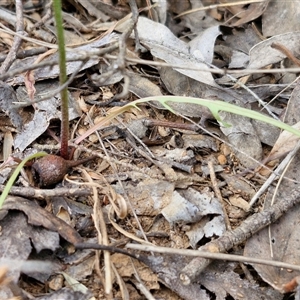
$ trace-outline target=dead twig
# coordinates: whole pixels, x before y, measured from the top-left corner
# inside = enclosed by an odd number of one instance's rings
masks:
[[[26,198],[33,198],[37,199],[42,200],[49,197],[65,196],[65,195],[77,197],[86,196],[91,195],[92,191],[90,188],[80,188],[76,187],[68,188],[58,188],[58,187],[54,189],[37,189],[30,187],[16,187],[12,186],[10,190],[10,195],[19,196]],[[4,189],[6,185],[0,185],[0,189],[1,193]]]
[[[140,50],[144,49],[144,47],[142,47],[139,40],[138,33],[136,26],[135,26],[137,23],[139,15],[139,11],[136,2],[136,0],[128,0],[132,14],[132,20],[134,24],[135,43],[135,48],[136,52]],[[151,9],[150,12],[151,14]],[[129,35],[128,36],[129,38]]]
[[[76,61],[83,61],[87,59],[91,59],[93,57],[97,57],[102,56],[107,53],[109,53],[117,49],[118,47],[117,42],[112,45],[98,50],[88,51],[81,51],[71,58],[70,57],[66,59],[67,62]],[[44,62],[34,65],[27,65],[27,66],[11,70],[2,74],[0,74],[0,80],[7,81],[5,80],[10,79],[19,74],[24,73],[27,71],[50,66],[58,65],[58,61],[57,59],[53,59],[46,62]]]
[[[278,261],[268,260],[238,255],[219,253],[215,253],[204,251],[185,249],[177,249],[165,247],[160,247],[156,246],[133,244],[130,243],[126,245],[127,249],[137,250],[142,251],[153,252],[170,255],[175,255],[188,256],[200,258],[223,260],[240,262],[266,265],[293,270],[300,271],[300,266],[298,265],[281,262]],[[93,244],[77,244],[75,248],[82,249],[95,249]],[[100,250],[104,245],[98,245]],[[131,253],[125,254],[132,257]],[[140,257],[137,253],[136,258]]]
[[[30,29],[33,30],[37,28],[39,28],[44,25],[47,21],[51,19],[52,15],[52,1],[51,1],[45,5],[45,8],[46,12],[43,17],[39,21],[35,23],[33,27]]]
[[[23,50],[19,50],[16,54],[16,58],[21,59],[28,57],[29,57],[43,53],[47,51],[47,48],[45,47],[38,47],[36,48],[29,49]],[[6,54],[4,55],[0,55],[0,62],[4,62],[7,56]]]
[[[272,266],[280,268],[291,269],[291,270],[300,271],[300,265],[291,264],[277,261],[255,258],[238,255],[219,253],[215,253],[204,251],[185,249],[176,249],[172,248],[147,245],[133,244],[130,243],[126,245],[127,249],[143,251],[150,252],[154,252],[162,254],[171,255],[181,255],[194,257],[199,258],[205,258],[210,260],[212,259],[232,261],[247,263],[259,264]],[[75,245],[75,249],[87,249],[106,250],[112,253],[118,253],[143,261],[141,255],[130,251],[112,246],[101,245],[92,243],[79,243]]]
[[[208,251],[214,253],[222,253],[227,251],[239,244],[244,242],[255,233],[274,222],[295,205],[300,203],[300,187],[294,189],[286,199],[281,199],[271,207],[261,212],[254,214],[248,218],[237,228],[232,231],[226,231],[223,236],[215,240],[214,240],[199,248],[202,251]],[[211,260],[198,257],[194,259],[181,271],[180,278],[183,284],[187,285],[194,281],[197,276],[210,264]]]
[[[188,130],[192,131],[197,132],[199,131],[199,127],[193,124],[185,123],[173,122],[160,120],[150,119],[147,118],[143,120],[143,123],[146,127],[161,126],[170,128],[175,129],[175,128],[180,129]]]
[[[161,66],[170,67],[176,69],[194,70],[197,71],[212,73],[212,74],[227,75],[228,71],[226,70],[212,68],[188,67],[187,67],[183,65],[175,64],[171,64],[163,62],[151,61],[140,59],[133,58],[129,57],[125,57],[127,61],[133,63],[149,65],[154,66]],[[300,68],[284,68],[286,69],[279,68],[275,68],[273,69],[247,69],[247,74],[260,74],[265,73],[263,74],[284,73],[299,73],[300,69]],[[245,70],[230,70],[230,74],[235,75],[243,75],[245,74]],[[116,56],[114,55],[108,55],[105,57],[109,59],[116,58]]]
[[[271,174],[269,177],[256,193],[252,198],[249,204],[250,207],[252,207],[256,202],[259,198],[271,184],[275,179],[276,177],[280,176],[280,173],[284,170],[291,159],[297,152],[300,148],[300,142],[298,142],[294,149],[287,155],[276,169],[274,172],[273,170]],[[282,177],[285,178],[287,177]]]
[[[5,60],[2,64],[0,68],[0,74],[4,74],[10,67],[12,63],[16,58],[17,57],[17,53],[22,43],[23,39],[15,35],[13,43]],[[23,35],[27,34],[24,31],[23,10],[23,4],[21,0],[17,0],[15,1],[16,9],[16,31],[21,34]]]
[[[298,66],[300,66],[300,60],[296,58],[290,50],[283,45],[279,43],[273,43],[272,42],[271,47],[279,51],[289,58],[292,62]]]
[[[227,230],[231,230],[231,226],[230,223],[226,210],[225,206],[225,202],[222,196],[219,188],[217,182],[217,180],[214,169],[214,164],[213,159],[211,156],[208,160],[208,166],[210,174],[211,184],[212,182],[212,187],[216,196],[220,203],[222,207],[223,211],[224,218],[226,227]]]

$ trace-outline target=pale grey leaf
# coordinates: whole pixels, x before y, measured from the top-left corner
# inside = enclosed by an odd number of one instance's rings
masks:
[[[199,59],[190,53],[189,45],[177,38],[166,26],[152,21],[144,17],[140,17],[137,26],[138,33],[141,43],[151,51],[152,55],[171,64],[185,66],[186,69],[178,68],[177,71],[187,76],[212,86],[217,86],[210,72],[190,70],[187,68],[195,68],[208,69],[209,67]]]
[[[200,60],[202,60],[208,63],[212,63],[214,52],[214,46],[216,38],[221,34],[221,31],[219,30],[219,26],[214,26],[207,29],[192,40],[189,43],[190,49],[190,53],[196,58]]]
[[[285,54],[271,47],[272,43],[278,43],[283,45],[288,48],[296,57],[300,47],[300,31],[296,32],[291,32],[278,35],[274,36],[255,45],[250,51],[250,60],[249,64],[247,68],[250,69],[259,69],[271,64],[277,63],[286,58]]]

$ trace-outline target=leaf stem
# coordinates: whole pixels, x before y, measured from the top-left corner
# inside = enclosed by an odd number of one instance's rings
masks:
[[[66,58],[64,34],[61,9],[62,3],[61,5],[61,0],[53,0],[53,8],[56,25],[57,35],[58,50],[59,56],[60,80],[60,85],[63,85],[67,80],[66,62]],[[60,135],[61,143],[60,154],[64,159],[68,159],[68,149],[69,127],[69,123],[68,100],[68,95],[67,88],[61,89],[61,137]]]

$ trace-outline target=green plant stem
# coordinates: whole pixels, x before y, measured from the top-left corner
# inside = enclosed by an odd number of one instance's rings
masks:
[[[24,159],[17,167],[14,171],[12,175],[10,176],[9,180],[5,186],[5,187],[0,197],[0,209],[1,209],[6,198],[17,177],[21,170],[28,161],[33,159],[36,158],[42,157],[47,155],[47,153],[45,152],[38,152]]]
[[[60,79],[60,85],[63,85],[67,80],[66,61],[66,57],[64,35],[61,8],[61,0],[53,0],[53,8],[56,25],[57,35],[58,49],[59,57]],[[60,135],[61,142],[60,155],[65,159],[69,159],[68,150],[69,126],[68,98],[67,88],[64,88],[61,92],[61,137]]]

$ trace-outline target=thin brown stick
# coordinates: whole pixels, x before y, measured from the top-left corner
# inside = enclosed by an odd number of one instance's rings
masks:
[[[279,51],[285,55],[288,58],[295,64],[298,66],[300,66],[300,60],[296,58],[290,50],[283,45],[279,43],[273,43],[272,42],[271,47]]]
[[[49,197],[65,196],[66,195],[76,197],[86,196],[91,195],[92,191],[90,188],[80,188],[76,187],[72,188],[66,188],[44,189],[37,189],[30,187],[16,187],[12,186],[10,190],[10,195],[19,196],[27,198],[33,198],[37,199],[42,200]],[[0,191],[1,193],[4,189],[6,185],[0,185]]]
[[[137,250],[141,251],[154,252],[163,254],[176,255],[188,256],[200,258],[223,260],[240,262],[266,265],[293,270],[300,271],[300,265],[291,264],[277,261],[256,258],[239,255],[228,254],[220,253],[215,253],[203,251],[186,249],[176,249],[172,248],[155,246],[135,244],[130,243],[126,245],[127,249]],[[87,249],[89,244],[77,244],[75,248],[83,249]],[[137,257],[138,260],[138,254]]]
[[[291,270],[300,271],[300,265],[291,264],[277,261],[248,257],[240,255],[236,255],[220,253],[215,253],[204,251],[185,249],[177,249],[165,247],[161,247],[148,245],[134,244],[130,243],[126,245],[127,249],[158,253],[170,255],[181,255],[194,257],[198,258],[202,258],[222,260],[233,261],[247,263],[259,264],[272,266],[280,268],[291,269]],[[118,253],[126,255],[139,260],[141,259],[141,255],[134,252],[112,246],[108,246],[91,243],[79,243],[75,245],[76,249],[92,249],[105,250],[109,251],[113,253]]]
[[[195,124],[184,123],[174,122],[159,120],[151,119],[147,118],[143,120],[143,124],[148,127],[157,126],[162,126],[170,128],[174,128],[188,130],[197,132],[199,130],[198,126],[194,125]]]
[[[210,177],[212,185],[213,190],[221,205],[223,210],[223,213],[225,221],[226,228],[227,230],[231,230],[231,226],[230,223],[226,210],[225,206],[225,202],[222,196],[219,188],[217,183],[217,179],[215,174],[214,167],[213,159],[211,156],[208,160],[208,166],[210,174]]]

